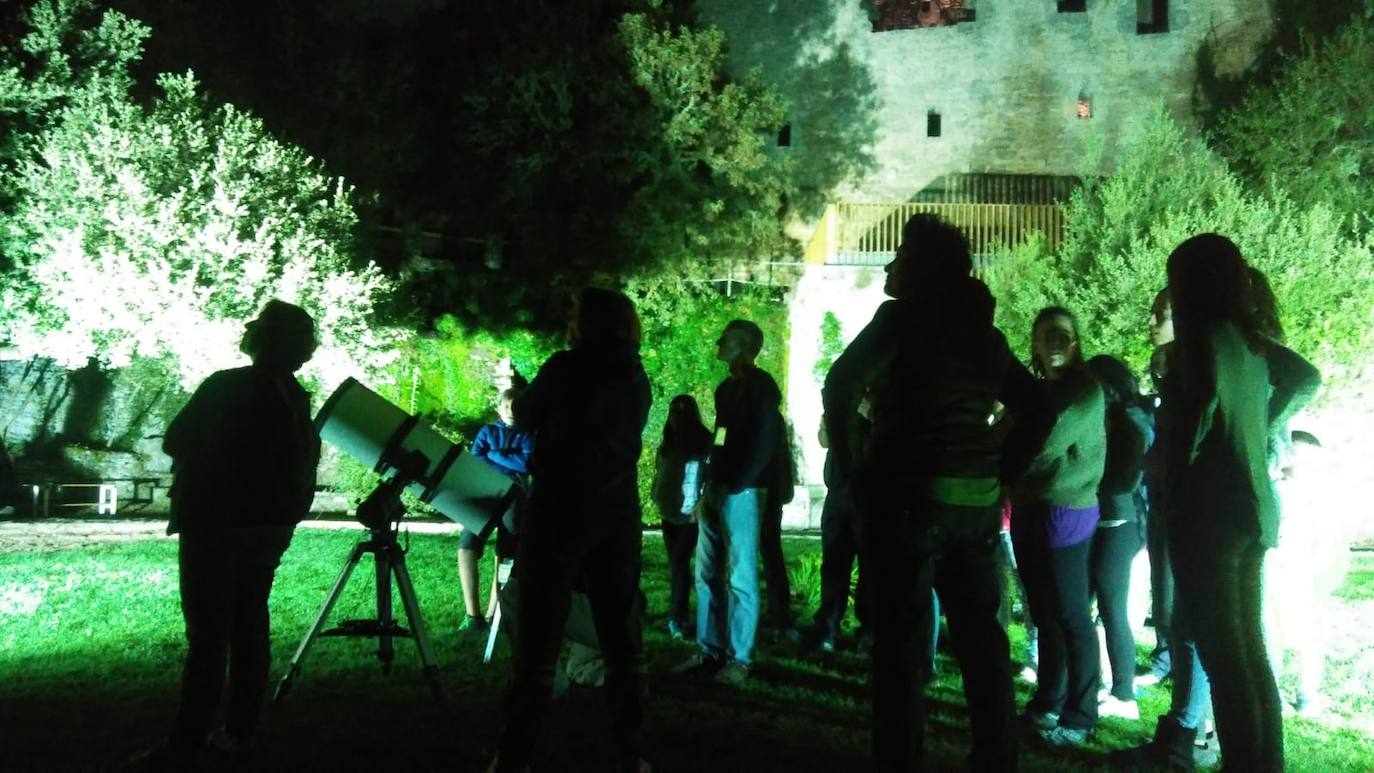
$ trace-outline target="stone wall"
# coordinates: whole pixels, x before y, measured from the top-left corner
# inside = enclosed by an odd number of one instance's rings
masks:
[[[170,481],[170,459],[160,451],[160,435],[170,414],[185,396],[152,373],[137,369],[112,372],[90,367],[75,372],[62,370],[44,359],[0,360],[0,428],[6,448],[14,460],[17,482],[28,484],[116,482],[121,500],[130,501],[134,495],[133,479],[156,480],[160,486],[141,485],[137,493],[161,492],[144,509],[165,510],[165,484]],[[69,512],[61,506],[64,500],[94,501],[94,494],[81,489],[53,494],[53,515]],[[21,492],[21,506],[28,502],[28,489]]]
[[[1267,4],[1241,0],[1198,0],[1170,3],[1168,33],[1137,35],[1135,0],[1089,0],[1086,13],[1058,13],[1054,0],[978,0],[975,21],[952,26],[873,33],[861,0],[697,0],[704,20],[721,27],[728,36],[731,68],[739,74],[755,70],[790,102],[791,146],[778,151],[793,156],[801,183],[817,198],[858,201],[905,201],[939,176],[947,173],[1096,174],[1111,168],[1114,147],[1128,129],[1158,103],[1189,124],[1200,54],[1204,50],[1217,70],[1235,74],[1251,64],[1273,27]],[[941,137],[927,137],[926,115],[934,111],[941,116]],[[1080,96],[1090,99],[1092,118],[1078,119],[1076,109]]]

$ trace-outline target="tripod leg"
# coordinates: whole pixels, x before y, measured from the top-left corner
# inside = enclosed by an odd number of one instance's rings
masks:
[[[395,564],[399,555],[394,549],[394,545],[383,544],[378,546],[375,556],[377,623],[378,650],[376,654],[382,665],[383,673],[389,673],[394,657],[394,646],[393,633],[396,627],[393,609],[391,581],[392,568]]]
[[[498,603],[492,621],[484,654],[484,664],[489,664],[493,656],[494,649],[502,618],[502,609],[498,595]],[[498,562],[497,575],[497,582],[499,589],[504,589],[513,571],[514,562],[510,560]]]
[[[501,605],[498,603],[492,620],[484,653],[483,664],[489,664],[493,656],[495,644],[500,627],[502,616],[502,612]]]
[[[429,682],[433,693],[437,701],[442,702],[443,698],[436,659],[428,635],[403,555],[398,555],[392,563],[392,568],[396,575],[397,585],[413,636],[415,640],[423,663],[425,675]]]
[[[366,542],[355,545],[347,561],[313,623],[307,632],[289,663],[287,670],[274,692],[273,702],[281,702],[289,692],[295,677],[299,675],[300,665],[310,647],[324,625],[348,580],[364,553],[369,550]]]

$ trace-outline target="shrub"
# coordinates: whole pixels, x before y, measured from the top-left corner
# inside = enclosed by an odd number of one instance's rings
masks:
[[[1369,243],[1350,238],[1347,217],[1322,204],[1299,208],[1280,191],[1253,193],[1202,140],[1188,137],[1180,126],[1160,110],[1126,140],[1116,171],[1077,190],[1064,209],[1066,238],[1059,252],[1051,254],[1038,239],[997,256],[987,277],[998,301],[997,319],[1015,350],[1029,355],[1029,328],[1035,310],[1046,304],[1063,304],[1080,317],[1086,353],[1106,353],[1122,357],[1142,371],[1151,352],[1146,333],[1148,309],[1155,293],[1165,284],[1165,262],[1172,249],[1191,235],[1212,231],[1233,238],[1249,261],[1267,275],[1280,301],[1289,345],[1323,369],[1329,384],[1345,381],[1363,366],[1364,354],[1374,341],[1374,264]]]

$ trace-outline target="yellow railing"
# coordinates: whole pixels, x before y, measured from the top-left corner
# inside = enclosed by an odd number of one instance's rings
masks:
[[[1034,232],[1042,233],[1052,251],[1057,250],[1063,238],[1063,219],[1059,208],[1052,204],[910,203],[839,203],[828,206],[806,250],[805,259],[808,264],[880,265],[889,261],[901,240],[902,226],[911,215],[918,213],[935,214],[963,230],[969,240],[972,253],[979,258],[991,255],[1000,246],[1022,243]]]

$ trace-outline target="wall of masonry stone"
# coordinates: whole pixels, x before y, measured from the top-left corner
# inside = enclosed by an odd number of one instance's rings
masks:
[[[1097,174],[1110,169],[1120,139],[1158,103],[1190,124],[1200,50],[1219,71],[1233,73],[1248,67],[1273,30],[1268,4],[1244,0],[1171,1],[1168,33],[1137,35],[1135,0],[1088,0],[1086,13],[1058,13],[1054,0],[977,0],[975,21],[944,27],[874,33],[860,0],[697,0],[704,20],[727,33],[731,69],[741,74],[754,70],[791,103],[792,147],[779,151],[793,155],[804,185],[830,189],[830,198],[858,201],[906,200],[934,179],[946,173]],[[926,115],[932,111],[941,114],[941,137],[926,137]],[[1076,108],[1080,94],[1091,100],[1092,118],[1078,119]],[[1100,143],[1100,156],[1089,150]]]

